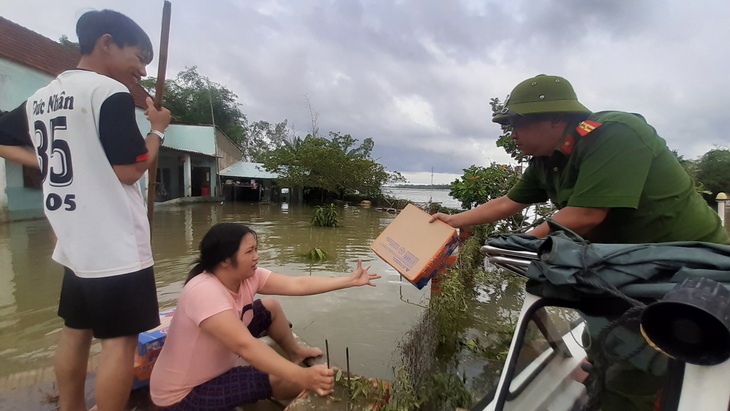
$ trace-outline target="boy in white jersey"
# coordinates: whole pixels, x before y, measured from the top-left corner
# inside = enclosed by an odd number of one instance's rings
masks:
[[[146,74],[145,67],[152,59],[153,53],[150,39],[135,22],[118,12],[104,10],[86,12],[77,23],[81,59],[76,69],[66,71],[14,110],[0,117],[0,156],[27,165],[40,168],[43,182],[44,211],[58,239],[52,258],[65,267],[58,314],[65,320],[55,358],[61,410],[85,410],[85,378],[92,336],[101,339],[102,349],[95,390],[98,410],[122,410],[127,402],[133,378],[132,368],[138,333],[159,325],[158,309],[149,231],[144,200],[137,182],[152,163],[164,138],[164,132],[170,121],[170,113],[167,109],[157,110],[148,97],[146,114],[151,127],[145,139],[136,124],[134,102],[129,90]]]

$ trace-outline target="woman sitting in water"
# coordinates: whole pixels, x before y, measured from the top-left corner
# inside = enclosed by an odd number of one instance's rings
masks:
[[[306,369],[299,365],[305,358],[322,356],[322,350],[301,345],[296,342],[280,304],[274,299],[254,300],[255,294],[310,295],[357,286],[370,285],[380,275],[372,274],[358,261],[357,269],[347,277],[325,278],[313,276],[291,277],[274,273],[258,266],[257,238],[254,231],[240,224],[222,223],[212,227],[201,240],[199,259],[187,278],[163,348],[155,364],[151,378],[151,396],[154,403],[165,410],[228,410],[240,405],[270,398],[291,399],[305,389],[315,391],[320,395],[329,395],[334,389],[334,371],[321,364]],[[266,332],[282,349],[289,358],[284,358],[258,338]],[[235,366],[239,355],[251,366]]]

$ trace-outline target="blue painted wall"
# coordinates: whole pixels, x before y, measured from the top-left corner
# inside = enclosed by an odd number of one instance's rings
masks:
[[[40,189],[27,188],[23,187],[23,179],[22,166],[0,159],[0,168],[5,169],[0,171],[0,207],[5,213],[0,213],[0,220],[3,214],[10,220],[38,218],[43,216],[42,201],[42,194]],[[15,108],[23,102],[38,89],[48,84],[54,77],[28,68],[11,61],[0,59],[0,110],[9,111]]]

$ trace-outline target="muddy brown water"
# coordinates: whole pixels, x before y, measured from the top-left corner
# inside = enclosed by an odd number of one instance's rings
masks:
[[[359,287],[316,296],[279,298],[296,333],[310,344],[324,348],[324,340],[328,338],[332,363],[345,364],[345,348],[349,347],[352,371],[371,377],[392,379],[392,366],[397,362],[396,343],[419,317],[428,300],[429,288],[418,290],[369,250],[369,244],[395,216],[372,208],[348,207],[339,209],[342,226],[337,228],[311,227],[312,207],[276,204],[207,203],[173,206],[158,206],[155,212],[152,239],[159,303],[162,310],[174,307],[190,264],[194,260],[198,243],[211,225],[220,222],[240,222],[251,226],[259,235],[260,266],[285,275],[334,277],[346,275],[356,267],[358,257],[382,277],[375,287]],[[55,239],[52,230],[45,220],[0,224],[0,378],[50,367],[62,322],[56,314],[62,273],[59,265],[50,259]],[[327,251],[328,259],[319,263],[311,263],[301,256],[315,246]]]
[[[403,279],[369,249],[370,242],[393,220],[394,215],[371,208],[339,207],[341,228],[311,228],[312,207],[279,204],[207,203],[200,204],[158,206],[155,211],[152,238],[159,301],[162,311],[174,307],[188,269],[195,258],[198,243],[211,225],[220,222],[239,222],[251,226],[259,235],[260,266],[291,276],[345,276],[354,269],[358,258],[384,277],[376,281],[377,287],[363,287],[307,297],[278,297],[295,331],[306,342],[324,349],[324,340],[328,339],[332,364],[345,364],[345,348],[349,347],[351,371],[362,376],[393,380],[393,367],[399,363],[398,343],[420,318],[429,299],[430,287],[419,290]],[[52,230],[45,220],[0,224],[0,409],[30,409],[23,406],[43,396],[42,390],[52,390],[52,363],[55,347],[62,324],[56,313],[62,274],[61,267],[50,259],[55,239]],[[475,289],[476,294],[469,304],[470,320],[462,329],[465,339],[478,339],[482,345],[489,345],[504,325],[513,322],[520,306],[522,289],[498,286]],[[467,386],[477,399],[495,385],[503,362],[480,358],[467,349],[456,354],[458,366],[453,372],[467,379]],[[312,264],[301,256],[315,246],[327,251],[328,260]]]

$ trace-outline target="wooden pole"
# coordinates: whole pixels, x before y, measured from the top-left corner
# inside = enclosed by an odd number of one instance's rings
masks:
[[[171,2],[166,0],[163,7],[162,25],[160,43],[159,56],[159,60],[155,93],[154,104],[158,110],[162,107],[167,60],[171,14]],[[156,182],[159,151],[158,154],[154,159],[148,171],[148,196],[147,200],[148,210],[148,218],[150,225],[150,231],[152,228],[155,195],[156,191]]]

